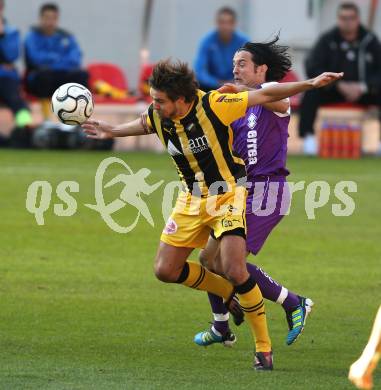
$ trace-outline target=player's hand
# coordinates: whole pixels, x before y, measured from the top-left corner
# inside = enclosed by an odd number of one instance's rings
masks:
[[[311,84],[313,88],[320,88],[328,85],[342,78],[344,74],[343,72],[338,73],[332,72],[325,72],[311,80]]]
[[[103,121],[93,120],[88,120],[81,125],[88,138],[95,139],[109,139],[114,137],[113,130],[113,126],[112,126],[107,123]]]
[[[249,90],[248,89],[247,87],[243,85],[239,85],[231,83],[226,83],[217,90],[218,92],[223,93],[237,93],[245,91]]]
[[[235,85],[231,83],[227,83],[221,86],[221,87],[217,89],[218,92],[223,93],[236,93],[238,92]]]

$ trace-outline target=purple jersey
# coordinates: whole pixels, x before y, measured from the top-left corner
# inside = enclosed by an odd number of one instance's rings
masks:
[[[258,105],[247,109],[245,116],[233,122],[231,126],[234,133],[233,147],[235,151],[244,161],[246,166],[247,178],[248,182],[254,182],[256,176],[264,175],[269,176],[275,175],[282,176],[286,176],[290,173],[286,168],[288,128],[290,118],[289,113],[284,114],[276,113],[268,110],[262,106]]]

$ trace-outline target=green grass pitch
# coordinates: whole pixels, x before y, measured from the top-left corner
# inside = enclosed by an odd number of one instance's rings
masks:
[[[270,237],[255,262],[291,289],[312,298],[317,305],[302,337],[291,348],[285,345],[286,325],[283,310],[272,302],[267,304],[268,320],[274,348],[275,372],[258,374],[251,369],[253,344],[247,324],[235,329],[239,340],[232,350],[215,345],[205,349],[193,345],[194,333],[207,327],[210,318],[206,294],[175,285],[165,285],[154,278],[152,265],[163,224],[161,213],[162,189],[146,198],[155,221],[154,229],[142,218],[134,232],[123,235],[111,231],[96,212],[85,207],[84,203],[94,203],[94,176],[97,166],[108,153],[0,151],[1,230],[0,242],[0,389],[271,389],[278,390],[352,389],[346,378],[350,363],[357,358],[366,342],[377,307],[381,304],[381,197],[381,159],[366,158],[359,161],[326,161],[297,157],[289,158],[292,181],[327,180],[331,185],[341,180],[357,181],[358,192],[351,195],[356,203],[356,210],[351,217],[332,217],[331,204],[337,202],[332,192],[328,206],[316,210],[316,220],[308,220],[304,210],[304,192],[295,193],[292,210]],[[153,170],[148,182],[177,180],[176,173],[167,156],[151,153],[119,153],[136,172],[141,166]],[[49,180],[53,186],[52,204],[45,215],[45,226],[39,226],[25,207],[26,189],[34,180]],[[71,217],[56,217],[52,205],[60,202],[53,190],[63,179],[79,182],[80,192],[74,195],[78,203],[78,212]],[[128,223],[136,213],[127,205],[116,217],[120,223]],[[109,197],[117,197],[121,188],[115,185]],[[374,382],[381,387],[380,366]],[[121,169],[114,167],[109,177]]]

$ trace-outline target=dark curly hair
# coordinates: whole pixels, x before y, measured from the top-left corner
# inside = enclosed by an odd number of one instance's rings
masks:
[[[246,42],[237,52],[246,51],[251,54],[253,62],[257,65],[262,65],[266,64],[268,67],[266,74],[266,81],[278,81],[282,79],[290,69],[292,65],[289,53],[287,52],[289,48],[288,46],[277,45],[276,43],[280,39],[278,34],[272,41],[263,43]]]
[[[189,67],[187,63],[179,61],[173,62],[169,59],[158,61],[154,67],[152,75],[149,80],[149,85],[153,88],[159,91],[165,92],[170,100],[174,101],[178,99],[179,97],[184,96],[186,102],[191,102],[196,98],[197,94],[198,84],[196,80],[194,72]]]

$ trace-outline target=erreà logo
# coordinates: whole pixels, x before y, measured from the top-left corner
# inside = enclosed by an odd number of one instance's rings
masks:
[[[247,119],[247,123],[249,128],[252,130],[254,129],[257,123],[257,118],[255,114],[251,113]]]
[[[222,95],[215,101],[218,102],[223,102],[228,103],[244,101],[242,97],[236,97],[228,98],[227,95]]]

